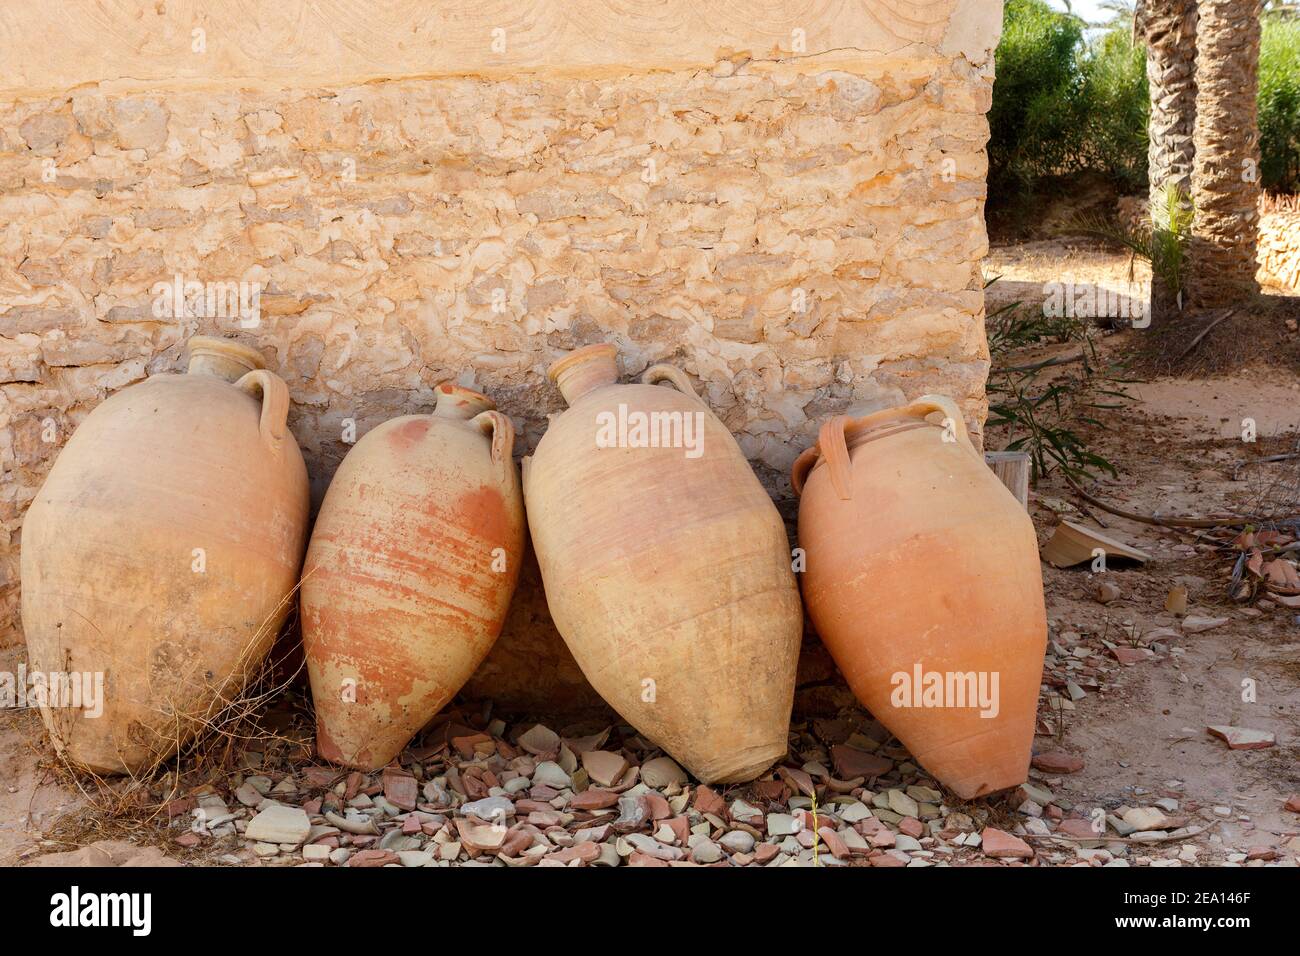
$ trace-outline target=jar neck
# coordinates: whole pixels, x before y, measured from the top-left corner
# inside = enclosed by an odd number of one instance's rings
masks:
[[[189,359],[186,373],[194,375],[211,375],[233,383],[251,371],[265,368],[266,364],[261,354],[251,347],[235,341],[204,336],[194,336],[188,342]]]
[[[560,390],[567,404],[571,406],[585,395],[599,388],[615,384],[618,380],[617,347],[611,343],[602,343],[581,348],[568,354],[551,365],[547,374]]]
[[[488,397],[476,391],[450,382],[437,386],[434,416],[464,421],[471,419],[482,412],[495,409],[495,403]]]

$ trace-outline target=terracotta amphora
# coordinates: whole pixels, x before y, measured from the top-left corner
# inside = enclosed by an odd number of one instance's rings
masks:
[[[627,720],[705,783],[751,780],[785,754],[803,617],[783,521],[731,434],[695,394],[685,374],[666,364],[648,368],[639,384],[619,385],[615,346],[602,343],[577,350],[553,364],[548,372],[570,406],[550,424],[531,459],[524,459],[524,486],[529,524],[554,622],[591,685]]]
[[[792,480],[800,501],[798,536],[807,561],[801,585],[812,623],[858,699],[889,729],[927,770],[959,796],[967,799],[1023,783],[1029,767],[1046,641],[1046,619],[1035,532],[1028,515],[988,467],[970,442],[959,408],[947,397],[927,396],[910,405],[857,418],[839,416],[824,423],[817,444],[796,459]],[[944,416],[941,425],[926,420],[933,412]]]
[[[190,338],[188,374],[159,374],[113,395],[90,413],[67,442],[25,517],[21,553],[22,614],[31,671],[68,683],[59,695],[51,691],[40,710],[57,751],[80,768],[106,774],[139,772],[168,757],[232,705],[262,662],[293,603],[306,537],[309,503],[308,477],[300,451],[286,424],[290,396],[282,379],[264,368],[261,354],[232,340]]]
[[[326,493],[310,540],[301,590],[303,640],[316,714],[318,751],[330,762],[370,770],[387,765],[468,680],[498,637],[519,577],[525,538],[525,521],[517,467],[512,457],[514,432],[510,419],[481,394],[449,383],[439,386],[434,413],[395,418],[367,432],[343,460]]]

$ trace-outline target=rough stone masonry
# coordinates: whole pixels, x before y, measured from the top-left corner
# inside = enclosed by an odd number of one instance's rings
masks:
[[[531,451],[561,403],[544,370],[561,352],[596,341],[617,341],[628,377],[659,361],[680,365],[736,437],[774,497],[789,497],[788,468],[828,415],[942,391],[957,398],[977,436],[986,411],[982,280],[987,127],[1001,0],[871,0],[727,4],[725,12],[678,0],[614,20],[605,0],[534,0],[521,4],[390,4],[337,24],[295,2],[250,24],[241,4],[215,0],[191,22],[170,20],[165,4],[128,16],[132,4],[72,2],[42,14],[34,5],[0,14],[0,375],[0,632],[18,638],[18,544],[23,514],[69,433],[108,393],[181,366],[185,340],[195,332],[233,334],[257,346],[291,387],[291,425],[309,463],[317,501],[354,436],[393,416],[432,409],[434,385],[449,378],[487,392],[518,424],[517,455]],[[525,706],[579,698],[585,683],[551,627],[535,570],[528,570],[502,640],[470,689]],[[162,289],[194,282],[209,295],[178,309]]]

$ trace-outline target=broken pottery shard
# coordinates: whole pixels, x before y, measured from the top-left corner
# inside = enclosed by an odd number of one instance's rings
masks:
[[[687,782],[687,773],[670,757],[663,756],[648,761],[641,766],[641,779],[645,785],[654,789],[662,789],[673,784],[682,785]]]
[[[456,824],[461,844],[476,850],[485,851],[496,851],[501,847],[505,840],[508,831],[506,827],[492,824],[475,825],[464,819],[456,819]]]
[[[419,791],[417,782],[411,774],[394,768],[385,768],[382,778],[385,799],[401,810],[410,812],[415,809]]]
[[[1153,807],[1130,808],[1122,814],[1122,819],[1137,831],[1153,831],[1167,829],[1170,821],[1161,810]]]
[[[831,755],[838,775],[844,779],[853,779],[858,777],[873,778],[889,772],[893,767],[893,761],[844,744],[831,746]]]
[[[1060,751],[1053,751],[1035,755],[1032,759],[1032,767],[1046,773],[1070,774],[1082,770],[1085,764],[1082,758]]]
[[[558,752],[561,741],[557,734],[539,723],[518,738],[518,745],[529,753],[535,755],[549,754]]]
[[[568,804],[568,808],[574,810],[596,810],[610,807],[619,802],[619,794],[612,791],[598,788],[590,788],[572,797]]]
[[[1138,648],[1123,646],[1118,646],[1112,649],[1112,653],[1121,664],[1128,666],[1144,661],[1154,656],[1152,651],[1148,648]]]
[[[1149,555],[1099,531],[1067,520],[1062,520],[1055,530],[1052,537],[1042,548],[1042,558],[1058,568],[1069,567],[1094,560],[1099,549],[1108,560],[1125,559],[1143,563],[1149,561]]]
[[[514,817],[516,812],[514,803],[506,797],[488,797],[462,805],[459,809],[459,813],[465,816],[474,816],[488,822],[497,822],[507,817]]]
[[[982,832],[982,848],[985,855],[993,858],[1028,859],[1033,857],[1033,850],[1027,843],[1013,835],[992,827],[986,827]]]
[[[1207,726],[1208,733],[1225,741],[1230,749],[1238,750],[1251,749],[1265,749],[1275,745],[1275,735],[1269,732],[1240,727],[1225,725]]]
[[[1193,634],[1205,632],[1228,623],[1229,617],[1220,617],[1216,618],[1201,616],[1187,616],[1182,622],[1182,629],[1185,634]]]
[[[308,836],[311,829],[310,821],[307,815],[301,808],[278,805],[269,805],[250,820],[244,835],[245,839],[274,844],[301,844]]]
[[[619,781],[627,770],[629,765],[627,759],[620,754],[607,751],[592,750],[581,754],[582,765],[593,782],[606,787],[614,785]]]

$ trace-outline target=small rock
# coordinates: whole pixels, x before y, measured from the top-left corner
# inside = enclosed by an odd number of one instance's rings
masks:
[[[1099,603],[1106,605],[1111,603],[1119,598],[1121,594],[1120,588],[1116,585],[1109,582],[1098,584],[1096,591],[1096,597]]]
[[[397,853],[398,859],[402,866],[411,868],[424,866],[433,861],[433,856],[430,852],[414,850],[406,850]]]
[[[731,853],[750,853],[754,847],[757,839],[751,834],[742,830],[732,830],[723,835],[719,840],[720,844]]]
[[[1205,632],[1228,623],[1230,619],[1225,617],[1186,616],[1181,623],[1184,634],[1193,634]]]
[[[331,852],[331,848],[327,846],[319,844],[311,844],[303,847],[302,852],[303,860],[311,862],[324,862],[329,860]]]
[[[1284,805],[1284,809],[1296,813],[1300,813],[1300,795],[1296,795],[1289,798]]]
[[[691,853],[691,859],[695,862],[701,864],[712,864],[721,860],[722,852],[719,845],[708,839],[704,839],[695,844]]]

